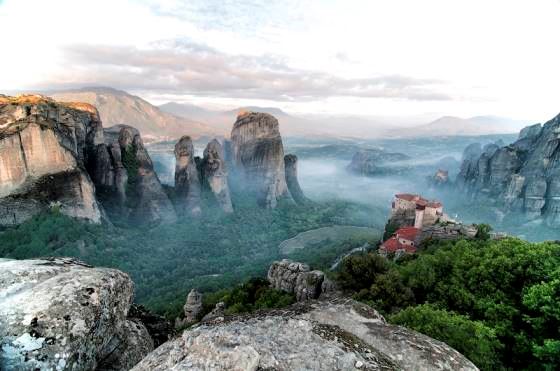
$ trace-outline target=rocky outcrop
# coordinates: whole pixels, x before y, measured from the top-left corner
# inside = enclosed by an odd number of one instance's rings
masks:
[[[560,115],[541,126],[540,124],[530,126],[522,130],[517,141],[509,146],[488,146],[477,156],[473,155],[463,160],[462,169],[457,182],[461,189],[471,197],[481,201],[494,204],[506,212],[521,212],[529,220],[542,220],[552,226],[560,225],[560,221],[558,204],[560,199],[559,187],[560,177]]]
[[[311,271],[309,265],[284,259],[284,260],[275,262],[271,265],[268,271],[267,278],[273,288],[282,291],[294,294],[298,301],[303,301],[313,299],[317,299],[323,292],[323,284],[327,280],[323,272],[316,270]],[[332,286],[329,281],[324,285],[326,289],[331,290]]]
[[[380,149],[366,149],[356,152],[347,168],[350,172],[361,175],[369,176],[395,174],[399,174],[411,169],[411,166],[406,164],[406,160],[410,160],[410,157],[404,154],[387,152]]]
[[[434,175],[430,177],[428,177],[428,184],[432,187],[438,189],[446,188],[450,186],[451,184],[449,177],[449,173],[447,170],[439,169],[438,169]]]
[[[471,239],[475,237],[478,231],[477,227],[474,225],[467,225],[459,223],[445,223],[441,224],[437,224],[430,226],[423,227],[417,237],[416,241],[416,245],[419,246],[430,240],[456,240],[462,238]]]
[[[54,258],[41,260],[14,260],[0,259],[0,370],[128,370],[154,348],[153,341],[144,325],[139,320],[127,318],[133,297],[133,284],[128,275],[117,270],[104,268],[94,268],[73,259]]]
[[[245,316],[225,317],[223,321],[202,324],[186,331],[178,338],[164,344],[144,358],[133,370],[138,371],[174,369],[178,370],[197,369],[236,370],[403,370],[478,370],[473,364],[458,352],[445,344],[405,328],[388,324],[381,315],[366,305],[347,299],[331,299],[324,301],[308,301],[298,303],[286,309],[258,313]]]
[[[69,216],[83,218],[97,223],[101,221],[103,212],[95,197],[95,188],[85,168],[90,158],[89,149],[102,141],[103,135],[98,113],[94,107],[86,104],[72,103],[61,104],[41,96],[29,96],[9,97],[0,95],[0,226],[19,224],[36,214],[54,207]]]
[[[197,291],[196,289],[192,289],[187,296],[186,302],[184,306],[184,315],[187,322],[195,322],[202,311],[202,294]]]
[[[239,114],[231,133],[233,169],[236,181],[241,183],[241,187],[255,194],[260,205],[267,208],[275,208],[279,200],[284,198],[291,199],[285,176],[284,151],[278,121],[271,114],[251,112],[244,112]]]
[[[221,144],[215,139],[208,143],[208,144],[204,151],[201,167],[201,171],[204,184],[211,192],[218,205],[224,212],[229,213],[233,212],[233,208],[230,193],[228,182],[228,173],[225,159],[225,155]]]
[[[298,160],[297,155],[289,154],[284,157],[285,171],[285,175],[288,189],[293,198],[295,202],[301,205],[305,204],[309,201],[305,196],[299,184],[298,178],[297,165]]]
[[[176,143],[174,152],[176,157],[175,180],[175,189],[177,197],[176,202],[181,210],[185,213],[192,216],[197,216],[201,214],[201,187],[199,175],[195,160],[193,143],[189,136],[184,136]]]
[[[96,185],[99,190],[98,194],[102,202],[111,213],[116,217],[124,218],[136,223],[148,223],[171,222],[176,220],[175,211],[156,174],[150,156],[145,148],[139,132],[135,128],[125,125],[117,125],[104,130],[104,144],[97,147],[97,154],[92,172]]]

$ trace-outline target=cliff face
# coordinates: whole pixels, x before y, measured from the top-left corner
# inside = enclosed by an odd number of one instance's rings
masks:
[[[491,145],[482,149],[480,154],[471,153],[464,157],[460,175],[457,180],[458,186],[474,199],[481,199],[493,202],[507,211],[520,211],[529,219],[542,219],[548,224],[554,226],[560,225],[560,115],[541,126],[540,124],[530,126],[522,130],[517,141],[511,145],[502,147]]]
[[[194,155],[194,149],[192,141],[189,136],[184,136],[176,143],[174,151],[176,159],[175,178],[175,191],[176,189],[178,207],[184,212],[193,216],[201,215],[201,185],[198,171]]]
[[[91,105],[74,103],[60,104],[40,96],[30,96],[12,97],[0,96],[0,225],[15,225],[50,207],[59,207],[60,211],[68,215],[88,219],[97,223],[101,221],[102,212],[95,198],[95,189],[85,167],[90,155],[88,149],[102,141],[102,128],[96,109]]]
[[[231,133],[233,169],[241,182],[251,191],[256,193],[259,204],[270,209],[276,207],[278,200],[282,198],[291,198],[287,185],[285,176],[284,151],[278,121],[271,115],[265,113],[245,112],[238,116]]]
[[[209,188],[218,204],[224,212],[229,213],[233,212],[233,208],[230,193],[228,182],[228,172],[226,164],[224,151],[220,143],[214,138],[207,146],[204,151],[202,163],[202,175],[203,181],[208,188]]]
[[[139,132],[133,128],[121,125],[104,130],[96,109],[92,105],[81,103],[62,103],[40,96],[0,97],[0,225],[13,225],[18,224],[38,213],[53,207],[60,208],[61,212],[70,216],[83,218],[99,223],[104,213],[98,200],[115,215],[148,222],[175,220],[174,210],[155,173],[149,156],[143,145]]]
[[[133,297],[133,283],[127,275],[114,269],[93,268],[73,259],[56,258],[44,260],[14,260],[0,259],[0,346],[0,370],[92,370],[96,369],[111,370],[128,370],[154,348],[154,343],[145,326],[139,321],[128,316]]]
[[[289,154],[284,157],[285,171],[286,180],[289,191],[293,198],[296,203],[300,204],[304,204],[308,201],[303,192],[299,184],[298,177],[297,167],[298,159],[294,154]]]

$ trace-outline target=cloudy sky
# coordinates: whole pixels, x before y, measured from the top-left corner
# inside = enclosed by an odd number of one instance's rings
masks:
[[[536,121],[546,120],[560,112],[560,57],[559,0],[455,0],[329,0],[315,1],[293,0],[163,0],[95,0],[0,0],[0,27],[2,56],[0,60],[0,91],[72,88],[86,86],[109,86],[133,92],[155,103],[176,100],[216,107],[255,105],[277,106],[293,112],[395,116],[449,115],[466,116],[492,114]]]

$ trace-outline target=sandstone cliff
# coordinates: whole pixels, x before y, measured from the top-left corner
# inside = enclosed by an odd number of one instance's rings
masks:
[[[465,156],[457,182],[458,187],[472,198],[495,204],[508,212],[521,212],[530,220],[539,219],[552,226],[560,226],[560,115],[543,125],[533,125],[522,130],[517,141],[511,145],[505,146],[490,145],[481,150],[479,155],[472,150]]]
[[[232,157],[236,179],[243,184],[244,188],[256,194],[257,200],[260,205],[267,208],[275,208],[281,198],[291,199],[285,176],[284,151],[277,119],[267,113],[244,112],[238,115],[231,133],[232,151]]]
[[[224,151],[221,144],[214,138],[207,146],[204,151],[201,167],[202,179],[205,185],[211,192],[220,207],[224,212],[229,213],[233,212],[233,208],[230,193],[228,182],[228,173]]]
[[[175,190],[177,195],[176,202],[179,208],[182,212],[192,216],[197,216],[201,214],[201,186],[198,169],[195,161],[193,144],[190,136],[184,136],[176,143],[174,151],[176,159],[175,178]]]
[[[127,275],[114,269],[93,268],[73,259],[56,258],[44,260],[0,260],[0,370],[128,370],[154,348],[154,343],[145,326],[140,321],[127,317],[133,296],[133,283]]]
[[[97,223],[101,221],[102,211],[95,198],[95,188],[85,168],[89,155],[88,148],[102,142],[103,135],[100,121],[95,107],[86,104],[72,103],[60,104],[42,96],[31,96],[9,97],[0,95],[0,225],[13,225],[18,224],[38,213],[53,207],[59,208],[61,212],[70,216],[88,219]]]

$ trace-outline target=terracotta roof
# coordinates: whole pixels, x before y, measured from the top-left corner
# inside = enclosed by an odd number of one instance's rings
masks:
[[[414,227],[404,227],[399,229],[398,229],[395,234],[397,236],[400,238],[406,239],[412,241],[414,241],[419,232],[419,229]]]
[[[403,199],[407,201],[414,201],[420,198],[419,197],[418,195],[417,195],[405,193],[401,194],[396,194],[395,197],[401,199]]]
[[[436,201],[431,201],[433,202],[428,202],[426,205],[426,207],[435,208],[443,207],[441,203]]]
[[[384,249],[386,252],[393,253],[399,250],[404,250],[408,253],[415,253],[417,249],[413,246],[402,244],[398,241],[396,237],[392,237],[386,241],[381,245],[381,249]]]

